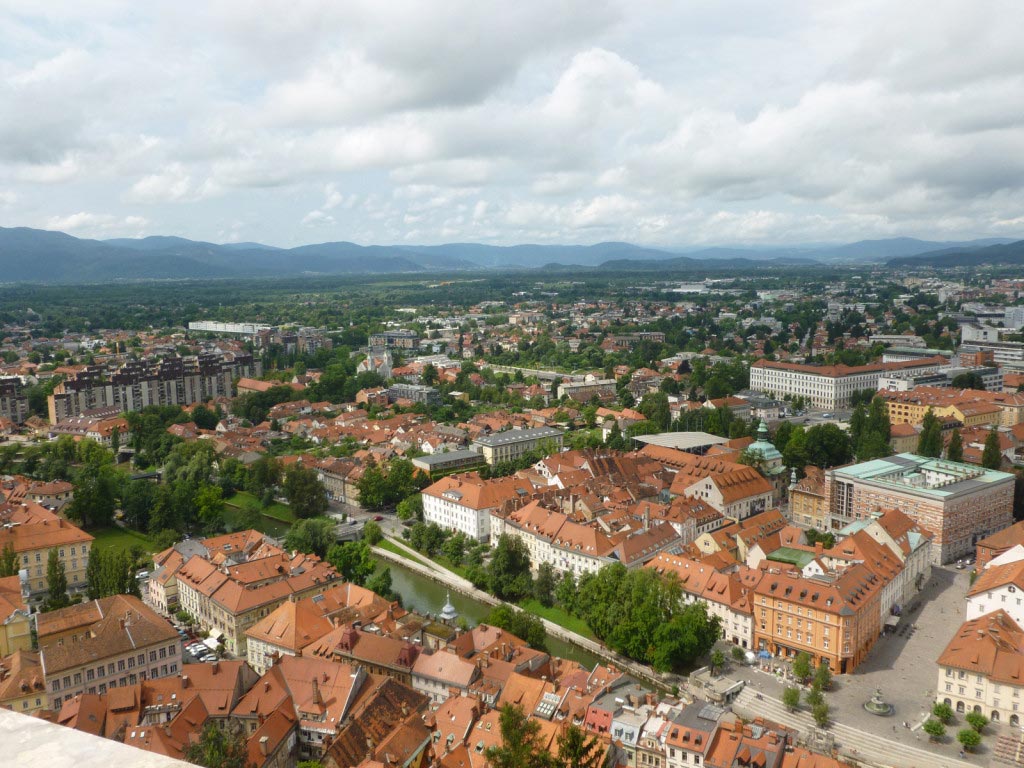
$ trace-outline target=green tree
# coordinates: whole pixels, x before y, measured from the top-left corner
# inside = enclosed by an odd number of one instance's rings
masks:
[[[576,581],[571,571],[566,571],[562,576],[556,587],[555,594],[555,600],[563,609],[571,613],[575,613],[575,607],[577,592],[577,586]]]
[[[485,749],[484,756],[490,768],[555,768],[554,758],[543,745],[540,735],[540,722],[527,717],[520,706],[507,703],[500,708],[499,725],[502,738],[500,744]]]
[[[297,462],[289,468],[285,475],[283,486],[284,493],[295,515],[300,518],[309,518],[318,516],[327,511],[329,504],[326,490],[314,469],[304,467]]]
[[[225,504],[223,498],[223,492],[220,486],[203,483],[194,494],[194,503],[196,510],[196,515],[205,532],[212,535],[222,530],[224,526],[224,516]]]
[[[286,548],[290,550],[314,554],[322,558],[326,556],[332,545],[336,542],[334,521],[327,518],[314,518],[310,519],[300,519],[293,524],[285,535],[284,542]]]
[[[485,618],[483,623],[495,626],[505,630],[518,637],[534,648],[543,649],[546,643],[546,630],[542,621],[537,617],[529,613],[512,607],[506,604],[502,604],[492,608]]]
[[[584,730],[571,722],[557,737],[557,768],[602,768],[604,762],[605,750],[596,735],[589,734]]]
[[[813,708],[815,706],[824,702],[824,696],[820,688],[812,684],[805,697],[806,703]]]
[[[200,429],[207,430],[212,430],[216,429],[219,419],[216,413],[202,404],[198,404],[193,407],[191,415],[193,423]]]
[[[954,429],[951,435],[947,448],[947,460],[954,462],[963,462],[963,440],[959,429]]]
[[[791,712],[796,711],[799,707],[801,695],[800,689],[794,686],[788,686],[783,689],[782,696],[782,704]]]
[[[11,543],[6,543],[0,555],[0,578],[3,578],[17,575],[19,571],[19,567],[18,556]]]
[[[814,684],[822,690],[827,691],[831,688],[832,682],[832,674],[828,665],[823,660],[816,669],[814,677]]]
[[[837,425],[829,423],[812,426],[807,432],[806,439],[806,451],[810,463],[823,468],[836,466],[848,463],[853,458],[849,437]]]
[[[948,723],[952,721],[954,717],[954,713],[951,706],[942,702],[936,702],[932,708],[932,715],[943,723]]]
[[[533,595],[544,607],[551,607],[554,603],[554,593],[556,586],[556,576],[553,566],[549,563],[544,563],[539,566],[537,576],[534,582]]]
[[[45,603],[45,610],[49,611],[63,608],[70,604],[70,599],[68,595],[68,585],[65,567],[58,555],[57,549],[51,549],[48,554],[46,575],[47,591],[47,597]]]
[[[968,751],[973,751],[981,742],[981,735],[974,728],[967,728],[959,731],[957,735],[958,742]]]
[[[363,586],[374,572],[376,565],[368,546],[363,540],[332,545],[328,551],[327,559],[342,576],[344,580]]]
[[[260,497],[266,491],[274,488],[281,482],[282,472],[280,464],[273,456],[263,456],[256,460],[249,468],[246,489],[255,496]]]
[[[384,537],[380,526],[375,520],[369,520],[364,523],[362,531],[362,538],[369,546],[374,546],[380,542]]]
[[[946,727],[941,720],[930,718],[923,724],[922,729],[929,737],[930,741],[937,741],[943,738],[946,732]]]
[[[919,437],[916,454],[925,457],[937,458],[941,456],[943,444],[941,423],[930,408],[922,419],[922,428]]]
[[[801,651],[795,657],[792,667],[793,674],[796,679],[801,682],[805,682],[811,678],[812,672],[811,658],[809,652]]]
[[[76,473],[74,497],[67,507],[67,517],[78,522],[85,528],[94,528],[110,525],[113,519],[117,492],[117,485],[113,468],[107,464],[93,465],[85,465]]]
[[[498,543],[493,552],[488,570],[489,591],[502,600],[517,601],[530,594],[532,590],[529,553],[525,543],[519,538],[504,534],[499,537]]]
[[[208,768],[246,768],[248,761],[248,752],[246,738],[241,729],[221,724],[219,721],[211,719],[204,726],[198,740],[186,746],[183,755],[188,762]]]
[[[659,671],[675,670],[691,666],[696,659],[708,653],[720,636],[720,618],[708,614],[706,604],[702,601],[686,605],[682,610],[675,611],[667,622],[662,622],[653,633],[654,649],[647,652],[653,667]],[[633,654],[633,658],[644,658],[630,646],[626,646],[627,655]],[[646,613],[650,614],[656,611],[655,606],[646,606]],[[629,631],[629,623],[623,627],[623,631]]]
[[[423,502],[421,493],[411,495],[399,502],[396,508],[396,513],[399,519],[403,521],[410,520],[417,520],[422,521],[423,517]]]
[[[381,467],[376,464],[372,463],[365,467],[363,474],[357,482],[357,487],[360,505],[368,509],[380,509],[386,506],[389,493],[387,479]],[[419,507],[422,511],[422,501]]]
[[[714,649],[710,656],[710,665],[713,672],[719,671],[725,666],[725,655],[720,649]]]
[[[830,707],[824,700],[812,706],[812,716],[816,724],[820,728],[825,728],[829,724],[830,718]]]
[[[984,728],[989,722],[988,718],[979,712],[970,711],[966,714],[964,719],[973,729],[979,733],[982,733]]]
[[[738,646],[733,646],[731,650],[731,655],[734,661],[738,663],[743,663],[745,660],[745,653],[743,649]]]
[[[986,438],[983,449],[981,463],[984,468],[992,470],[998,470],[1002,462],[1002,455],[1000,445],[999,435],[995,428],[991,428]]]
[[[950,385],[952,388],[961,389],[986,390],[983,378],[977,372],[969,371],[957,375],[951,380]]]
[[[383,567],[367,580],[365,584],[366,588],[387,600],[399,600],[399,595],[394,591],[393,587],[391,571],[389,567]]]
[[[441,546],[441,552],[453,565],[457,566],[461,565],[465,556],[467,542],[467,538],[463,532],[456,532],[448,537]]]

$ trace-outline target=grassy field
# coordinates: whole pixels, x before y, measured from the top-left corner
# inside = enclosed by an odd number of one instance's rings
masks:
[[[295,516],[288,505],[276,502],[263,509],[259,499],[245,491],[239,491],[224,500],[229,507],[243,508],[247,506],[255,506],[263,515],[288,524],[295,522]]]
[[[151,553],[157,551],[157,546],[150,537],[138,532],[118,527],[110,527],[94,530],[89,532],[95,539],[93,547],[101,549],[118,551],[129,550],[134,546],[138,546]]]
[[[582,620],[565,612],[562,608],[555,607],[547,608],[534,598],[519,602],[519,606],[524,610],[561,626],[584,637],[595,640],[597,639],[586,623]]]
[[[396,545],[392,542],[385,538],[376,545],[381,548],[393,553],[403,558],[427,567],[430,565],[422,558],[415,556]]]

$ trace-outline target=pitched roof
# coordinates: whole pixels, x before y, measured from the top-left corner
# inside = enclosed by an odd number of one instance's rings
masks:
[[[135,649],[145,648],[177,639],[177,633],[168,621],[133,596],[123,594],[92,601],[102,617],[90,625],[88,635],[73,642],[45,646],[40,651],[41,661],[48,675],[87,664]],[[52,613],[61,613],[69,609],[61,609]]]
[[[1024,671],[1024,632],[1004,610],[1000,609],[963,623],[955,636],[950,640],[937,662],[941,666],[948,666],[985,676],[996,682],[1001,682],[1020,687]]]

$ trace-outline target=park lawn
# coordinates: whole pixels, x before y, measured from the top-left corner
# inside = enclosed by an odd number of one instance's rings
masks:
[[[415,562],[422,566],[429,567],[429,563],[422,559],[406,551],[389,540],[385,538],[378,542],[377,546],[410,561]]]
[[[94,537],[93,547],[106,550],[127,551],[133,546],[139,546],[147,552],[152,553],[157,551],[157,545],[149,536],[133,530],[113,526],[94,530],[88,532]]]
[[[557,624],[570,631],[592,640],[597,639],[584,620],[569,614],[559,607],[546,607],[533,598],[519,602],[519,607],[528,612]]]
[[[265,516],[290,524],[296,522],[296,517],[288,505],[275,501],[270,506],[263,508],[259,499],[246,491],[238,491],[224,501],[226,505],[241,508],[248,506],[255,506]]]

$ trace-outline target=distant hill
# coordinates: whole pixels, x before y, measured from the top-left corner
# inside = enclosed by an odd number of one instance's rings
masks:
[[[893,259],[888,262],[891,266],[930,267],[948,267],[986,265],[1017,265],[1024,264],[1024,240],[996,244],[983,247],[955,247],[936,250],[913,256]]]
[[[845,244],[752,248],[738,247],[714,247],[696,250],[680,250],[679,254],[695,259],[707,260],[737,259],[778,261],[789,259],[796,263],[820,262],[827,263],[855,263],[865,261],[885,261],[896,257],[909,256],[945,249],[966,247],[972,248],[1012,242],[1011,239],[992,238],[967,241],[928,241],[905,237],[865,240]]]
[[[1021,243],[997,240],[942,243],[903,238],[859,242],[833,246],[797,246],[770,248],[716,247],[678,251],[644,247],[622,242],[605,242],[587,246],[526,244],[510,246],[463,243],[432,246],[408,245],[361,245],[344,241],[280,248],[257,243],[218,244],[171,236],[153,236],[139,239],[121,238],[102,241],[78,238],[63,233],[26,228],[0,228],[0,280],[10,282],[76,283],[129,279],[175,279],[393,273],[420,273],[519,268],[560,270],[594,268],[603,271],[718,271],[755,268],[762,264],[785,265],[868,261],[899,257],[891,263],[929,263],[925,261],[904,262],[899,259],[932,259],[936,266],[953,266],[963,263],[1022,263]]]
[[[593,245],[553,245],[525,244],[510,246],[499,246],[471,243],[459,243],[434,246],[397,246],[403,250],[426,256],[431,254],[452,256],[482,267],[495,267],[500,268],[517,267],[530,268],[554,265],[598,266],[612,259],[647,260],[673,259],[679,255],[670,251],[643,247],[621,242],[604,242]]]

